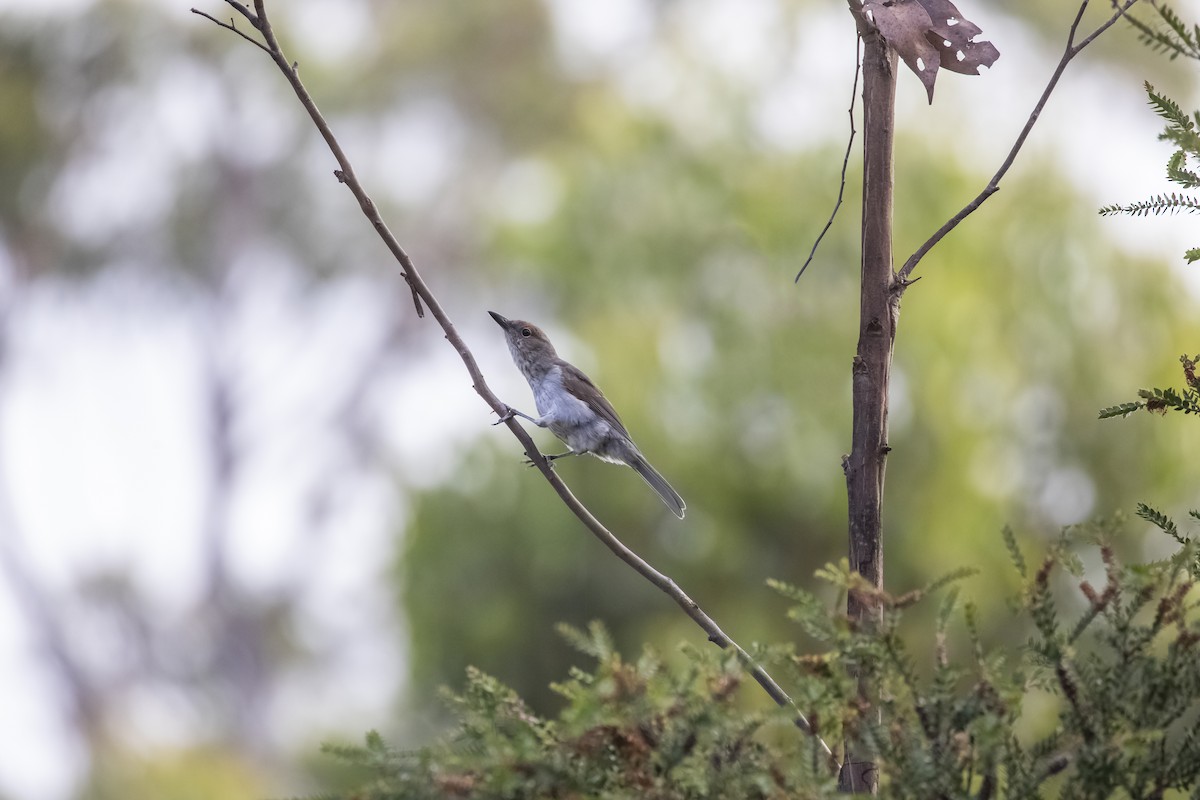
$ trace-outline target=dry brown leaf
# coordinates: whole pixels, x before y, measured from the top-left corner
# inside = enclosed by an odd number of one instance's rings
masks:
[[[990,41],[974,41],[982,29],[964,18],[950,0],[868,0],[863,5],[863,11],[910,69],[916,74],[926,88],[928,99],[932,103],[934,86],[939,66],[963,74],[978,75],[980,67],[990,67],[1000,55],[998,50]]]
[[[938,68],[940,64],[940,52],[926,39],[926,33],[932,28],[933,22],[928,12],[917,0],[869,0],[862,5],[864,12],[909,68],[915,73],[925,86],[931,103]]]
[[[941,67],[963,74],[978,75],[980,67],[989,67],[999,58],[999,50],[989,41],[973,41],[983,31],[973,23],[962,18],[957,9],[949,0],[918,0],[930,15],[933,24],[925,37],[941,52]]]

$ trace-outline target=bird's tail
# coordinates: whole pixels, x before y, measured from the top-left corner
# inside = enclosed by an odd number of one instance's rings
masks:
[[[670,485],[661,474],[656,471],[640,453],[634,452],[626,463],[636,471],[657,494],[673,513],[681,520],[684,516],[686,505],[682,498]]]

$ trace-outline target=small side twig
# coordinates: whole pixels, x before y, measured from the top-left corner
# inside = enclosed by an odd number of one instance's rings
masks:
[[[856,34],[856,65],[852,89],[850,105],[848,109],[850,132],[841,170],[838,197],[829,218],[813,245],[809,255],[794,279],[794,283],[797,283],[813,259],[820,243],[830,228],[842,204],[846,185],[846,174],[856,132],[854,114],[854,107],[858,92],[857,88],[862,66],[862,58],[861,54],[862,38]]]
[[[417,290],[413,279],[414,267],[410,257],[384,222],[373,201],[354,176],[353,167],[299,76],[298,63],[289,61],[282,51],[266,12],[263,0],[255,0],[253,11],[235,0],[224,0],[227,4],[242,14],[263,37],[264,43],[257,42],[233,26],[224,24],[205,13],[192,9],[194,13],[212,20],[220,27],[231,30],[246,39],[253,42],[269,56],[283,73],[333,154],[340,167],[335,173],[339,181],[347,185],[358,201],[362,210],[401,266],[401,274],[410,287],[412,298],[418,317],[424,317],[421,293]]]
[[[476,391],[497,415],[504,416],[510,409],[490,389],[472,353],[412,261],[380,216],[374,204],[364,190],[339,143],[299,78],[297,67],[286,58],[276,38],[266,13],[264,0],[254,0],[254,12],[233,0],[224,0],[248,19],[263,37],[265,45],[254,42],[269,55],[286,77],[339,164],[334,176],[353,193],[363,212],[400,264],[405,278],[412,290],[418,313],[422,316],[421,303],[425,304],[462,360]],[[816,733],[796,704],[753,657],[724,632],[671,578],[658,571],[629,548],[595,518],[573,494],[540,452],[527,431],[512,417],[505,423],[523,447],[526,454],[566,505],[596,538],[632,569],[670,597],[706,634],[709,640],[722,649],[732,649],[739,661],[776,704],[792,710],[797,727],[815,737],[826,756],[834,774],[841,767],[831,749]],[[235,28],[196,10],[199,15],[247,38]]]
[[[1000,167],[982,191],[939,229],[913,253],[898,272],[894,290],[900,294],[912,281],[909,276],[924,256],[960,223],[975,211],[991,196],[999,190],[1001,180],[1011,167],[1069,63],[1085,48],[1123,16],[1139,0],[1113,0],[1114,10],[1112,16],[1081,41],[1076,42],[1079,26],[1089,4],[1089,0],[1083,0],[1071,25],[1063,55],[1016,140]]]
[[[189,11],[211,21],[218,26],[234,33],[270,55],[270,50],[260,42],[236,27],[235,21],[231,18],[228,23],[222,21],[207,13],[193,7]]]

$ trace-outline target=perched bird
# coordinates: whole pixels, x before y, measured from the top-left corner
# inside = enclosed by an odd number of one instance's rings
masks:
[[[534,324],[520,320],[510,320],[490,310],[489,315],[503,328],[513,360],[531,387],[539,417],[535,418],[511,408],[501,421],[516,415],[549,429],[570,448],[570,452],[549,456],[550,460],[570,455],[589,453],[605,461],[629,465],[640,475],[677,517],[683,518],[686,506],[682,498],[648,462],[636,446],[610,403],[592,381],[579,369],[559,357],[545,333]]]

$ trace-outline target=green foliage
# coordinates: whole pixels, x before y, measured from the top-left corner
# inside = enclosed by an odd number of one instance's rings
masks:
[[[1002,537],[1014,566],[1022,579],[1027,578],[1027,567],[1014,533],[1011,527],[1006,525],[1002,530]]]
[[[1167,128],[1159,135],[1160,140],[1169,141],[1177,148],[1168,161],[1166,172],[1169,180],[1187,189],[1200,188],[1200,175],[1188,165],[1200,159],[1200,110],[1189,116],[1173,99],[1157,92],[1148,81],[1145,86],[1149,101],[1156,113],[1167,121]],[[1113,204],[1102,207],[1099,212],[1103,216],[1122,214],[1137,216],[1200,210],[1200,199],[1187,195],[1161,193],[1147,200],[1126,204]],[[1180,38],[1180,49],[1184,46],[1197,47],[1196,34],[1188,34],[1177,17],[1169,14],[1169,18],[1179,23],[1179,30],[1189,38]],[[1184,256],[1190,264],[1200,259],[1200,248],[1192,248]],[[1181,49],[1172,53],[1172,57],[1181,53],[1200,59],[1200,50],[1190,54]],[[1169,13],[1163,6],[1159,12]]]
[[[1124,403],[1102,409],[1099,413],[1099,418],[1104,419],[1127,416],[1143,408],[1152,412],[1165,415],[1169,411],[1177,411],[1186,414],[1200,414],[1200,379],[1196,373],[1197,362],[1200,362],[1200,355],[1189,357],[1184,355],[1180,357],[1186,388],[1180,391],[1172,388],[1156,388],[1139,390],[1138,394],[1143,400]]]
[[[961,604],[957,586],[970,572],[956,572],[898,597],[869,586],[843,562],[818,571],[835,592],[832,606],[805,589],[774,581],[772,586],[793,604],[788,615],[814,643],[803,656],[788,646],[766,651],[773,670],[789,679],[817,734],[834,744],[848,737],[873,757],[881,773],[880,796],[892,798],[1162,797],[1167,790],[1194,791],[1200,786],[1200,739],[1194,733],[1200,709],[1200,617],[1194,613],[1200,549],[1166,515],[1142,505],[1137,513],[1181,543],[1177,553],[1163,561],[1124,565],[1104,538],[1113,531],[1096,526],[1076,526],[1051,547],[1032,576],[1010,530],[1003,534],[1022,580],[1012,606],[1027,640],[1023,648],[986,648],[979,633],[979,611],[972,603]],[[563,626],[559,631],[574,648],[596,662],[591,670],[572,669],[568,679],[551,687],[567,702],[554,720],[537,715],[511,688],[473,668],[461,694],[445,694],[458,726],[441,742],[411,752],[392,748],[373,732],[360,747],[330,746],[326,752],[368,771],[374,779],[349,797],[364,798],[735,798],[834,797],[835,778],[815,754],[815,743],[790,725],[783,711],[746,709],[758,693],[739,699],[743,677],[735,660],[714,649],[682,648],[682,661],[668,663],[647,649],[635,663],[623,661],[604,627],[594,622],[586,632]],[[915,649],[899,635],[904,614],[942,590],[931,638]],[[1103,572],[1099,589],[1081,575],[1080,545],[1099,551]],[[877,611],[866,620],[850,618],[841,610],[850,594]],[[962,620],[967,646],[957,647],[953,631]],[[873,690],[870,704],[859,698],[860,679]]]
[[[1138,516],[1150,522],[1181,544],[1185,545],[1190,541],[1185,539],[1178,533],[1178,528],[1174,521],[1162,512],[1145,504],[1138,504],[1137,511]]]
[[[621,406],[651,443],[708,504],[702,537],[688,540],[665,528],[648,532],[647,548],[680,563],[684,583],[716,594],[738,592],[762,562],[810,564],[827,519],[790,519],[799,503],[782,499],[831,459],[811,449],[807,426],[829,414],[832,379],[793,342],[844,339],[829,294],[845,288],[834,282],[800,301],[811,328],[769,287],[810,237],[794,234],[806,199],[789,194],[805,170],[799,157],[783,164],[721,138],[680,141],[672,127],[647,112],[629,114],[607,93],[580,95],[574,140],[531,154],[559,178],[560,205],[544,222],[497,224],[491,234],[495,256],[532,284],[533,303],[569,322],[605,370],[625,370],[605,386],[638,385],[645,406]],[[1136,785],[1153,770],[1178,787],[1195,780],[1177,729],[1162,737],[1161,762],[1151,763],[1128,702],[1141,702],[1136,691],[1114,704],[1110,692],[1127,688],[1118,672],[1154,664],[1160,647],[1188,640],[1175,628],[1146,636],[1146,618],[1170,583],[1160,565],[1122,568],[1108,551],[1103,591],[1079,581],[1079,597],[1063,598],[1059,579],[1082,573],[1078,558],[1065,541],[1027,569],[1014,532],[1005,541],[1020,571],[1019,622],[987,616],[944,581],[898,597],[870,593],[842,565],[821,572],[840,595],[833,601],[797,587],[775,584],[795,604],[788,615],[815,644],[800,655],[775,647],[771,664],[822,736],[835,744],[843,735],[866,742],[882,766],[887,797],[1032,796],[1054,779],[1087,787],[1056,794],[1104,796],[1128,777],[1127,795],[1153,796]],[[762,717],[713,695],[713,683],[736,673],[713,653],[687,652],[683,668],[646,654],[634,666],[622,662],[612,638],[595,630],[567,637],[597,665],[553,686],[568,705],[554,714],[472,669],[464,692],[450,699],[458,727],[445,741],[412,753],[386,749],[377,782],[363,797],[628,796],[764,796],[788,786],[789,796],[823,796],[830,782],[819,770],[798,771],[798,734],[780,723],[753,727],[754,763],[679,765],[679,737],[660,734],[681,718],[691,721],[695,748],[730,739]],[[476,601],[492,619],[479,631],[513,650],[518,664],[501,667],[506,681],[529,682],[549,649],[528,640],[543,626],[525,613],[492,614],[522,594],[531,612],[580,615],[583,580],[601,585],[597,610],[626,642],[632,625],[655,637],[667,626],[620,585],[620,572],[591,564],[589,544],[577,544],[502,457],[486,453],[467,466],[483,491],[429,493],[415,505],[410,557],[403,566],[416,640],[430,654],[422,682],[462,658],[461,640],[444,632],[473,622],[443,596]],[[1047,315],[1024,304],[1018,331],[1004,330],[1013,298],[996,296],[1023,282],[970,273],[959,286],[950,274],[938,286],[961,312],[957,326],[936,313],[916,323],[921,348],[904,368],[915,393],[916,421],[896,426],[914,460],[929,451],[931,470],[899,470],[898,481],[920,473],[924,485],[895,492],[899,530],[972,530],[952,519],[971,510],[936,475],[962,480],[965,441],[1005,441],[1000,414],[1040,371],[1044,382],[1073,392],[1099,372],[1070,345],[1057,362]],[[1004,246],[1030,248],[1010,259],[1059,298],[1102,285],[1058,259],[1065,201],[1034,192],[1019,196],[1045,204],[1046,232]],[[621,530],[648,528],[614,480],[581,464],[574,475]],[[743,425],[778,395],[807,413],[771,422],[762,447]],[[916,647],[899,631],[940,587],[931,641]],[[963,357],[962,319],[996,334],[1000,346],[988,356]],[[1111,497],[1082,438],[1056,431],[1068,463],[1088,463],[1102,496]],[[838,612],[850,592],[866,592],[882,613],[869,627]],[[985,236],[950,244],[949,261],[991,258],[996,244]],[[930,169],[931,203],[910,203],[898,214],[925,214],[958,177]],[[669,394],[680,353],[659,348],[678,340],[698,342],[703,356],[679,368],[679,394]],[[1079,339],[1081,348],[1124,326],[1108,312],[1079,317],[1095,328]],[[921,416],[921,409],[948,401],[988,437],[955,430],[955,415]],[[1117,274],[1144,309],[1163,282]],[[1013,653],[988,642],[994,630],[1027,631],[1028,646]],[[896,555],[899,574],[912,562],[948,557],[940,545]],[[874,707],[861,706],[852,669],[880,691]],[[976,384],[963,365],[979,364],[987,388],[960,396],[948,390]],[[1160,690],[1185,707],[1192,696],[1150,679],[1134,690]],[[1120,600],[1150,592],[1128,620],[1113,616]],[[543,556],[546,546],[593,568],[567,568]],[[952,641],[960,621],[966,631],[965,658],[955,659]],[[455,572],[465,550],[471,566],[464,581]],[[796,529],[813,531],[795,552]],[[689,430],[681,408],[702,421]],[[1011,346],[1026,334],[1038,347]],[[1138,473],[1124,460],[1114,473]]]
[[[1099,419],[1106,419],[1116,417],[1125,417],[1144,407],[1145,402],[1127,402],[1104,408],[1099,413]]]
[[[1200,200],[1188,196],[1175,193],[1155,195],[1148,199],[1123,205],[1112,205],[1103,207],[1100,211],[1101,215],[1126,214],[1134,216],[1144,216],[1154,214],[1172,213],[1182,211],[1195,212],[1200,210]]]
[[[569,679],[552,687],[568,702],[555,721],[534,714],[513,690],[476,669],[468,670],[466,688],[459,694],[445,693],[459,724],[445,740],[419,751],[393,749],[372,732],[363,747],[327,746],[328,753],[368,770],[376,778],[351,798],[413,798],[628,797],[689,798],[696,797],[781,798],[815,796],[823,781],[813,775],[810,759],[796,755],[807,750],[806,742],[798,742],[783,713],[744,712],[734,702],[742,677],[735,661],[719,653],[683,648],[683,666],[669,669],[649,650],[631,664],[612,650],[612,640],[602,626],[594,624],[585,632],[563,627],[560,632],[595,663],[593,670],[572,669]]]
[[[553,201],[542,216],[509,215],[508,183],[466,158],[473,184],[504,187],[503,198],[469,193],[460,206],[488,212],[461,226],[462,263],[487,266],[454,275],[452,307],[492,386],[505,401],[527,410],[532,400],[483,309],[532,318],[548,330],[563,356],[585,369],[611,398],[641,448],[695,509],[682,524],[666,518],[635,474],[587,458],[560,462],[559,473],[602,521],[742,637],[776,642],[788,635],[786,620],[761,608],[766,596],[747,589],[771,575],[796,583],[845,553],[845,489],[840,457],[849,448],[848,354],[855,348],[859,235],[846,216],[835,224],[798,289],[790,283],[830,211],[844,144],[765,146],[753,124],[767,86],[736,85],[704,68],[712,59],[675,38],[658,56],[688,76],[687,103],[632,101],[606,74],[554,83],[534,69],[554,57],[531,58],[522,81],[543,105],[514,153],[515,173],[539,175]],[[959,564],[1004,557],[1000,540],[962,535],[1012,522],[1023,545],[1053,536],[1062,523],[1093,512],[1084,499],[1071,510],[1049,489],[1063,475],[1081,483],[1098,510],[1133,506],[1148,479],[1166,495],[1192,491],[1182,476],[1186,457],[1166,428],[1113,430],[1076,411],[1097,406],[1094,397],[1124,398],[1132,379],[1169,342],[1200,338],[1200,324],[1169,265],[1112,246],[1090,201],[1075,193],[1057,158],[1020,170],[989,203],[988,222],[946,240],[928,258],[929,279],[906,302],[889,431],[888,528],[896,542],[922,541],[888,550],[887,575],[897,586],[919,586]],[[418,459],[405,482],[404,550],[395,559],[397,602],[411,648],[406,712],[425,720],[437,685],[456,681],[468,664],[483,666],[541,709],[556,701],[546,687],[570,666],[552,625],[603,619],[624,653],[648,640],[666,653],[686,632],[686,622],[585,534],[536,473],[523,467],[511,437],[480,420],[438,452],[454,466],[454,480],[433,482]],[[897,247],[940,226],[988,177],[973,160],[950,159],[928,129],[900,126],[896,168],[912,194],[896,208]],[[498,69],[478,64],[457,91],[489,100],[506,138],[521,134],[528,105],[486,82]],[[406,61],[374,70],[409,83],[414,47],[440,53],[411,27],[386,52]],[[458,42],[452,63],[505,42],[494,25]],[[1016,583],[1009,570],[988,570],[972,586],[978,596],[1002,596]],[[692,4],[648,4],[665,10],[664,31],[692,15]],[[844,210],[858,203],[861,177],[851,165]],[[452,6],[425,1],[396,5],[433,15]],[[788,65],[794,43],[760,42]],[[918,605],[908,624],[929,623],[936,606]],[[991,616],[981,619],[984,637],[1005,635]],[[721,109],[696,121],[677,112],[696,108]],[[454,200],[416,204],[434,216]],[[558,447],[550,433],[531,431],[541,446]],[[422,220],[404,217],[404,230],[422,231]],[[1170,382],[1161,372],[1133,385]],[[1054,4],[1024,3],[1041,16]],[[1005,270],[987,269],[1002,252]],[[535,20],[516,28],[533,37]]]
[[[1157,13],[1162,24],[1158,26],[1149,25],[1128,14],[1125,18],[1139,30],[1139,39],[1153,50],[1167,54],[1172,60],[1182,55],[1189,58],[1200,59],[1200,25],[1193,25],[1190,29],[1172,9],[1164,3],[1156,3],[1149,6]]]

